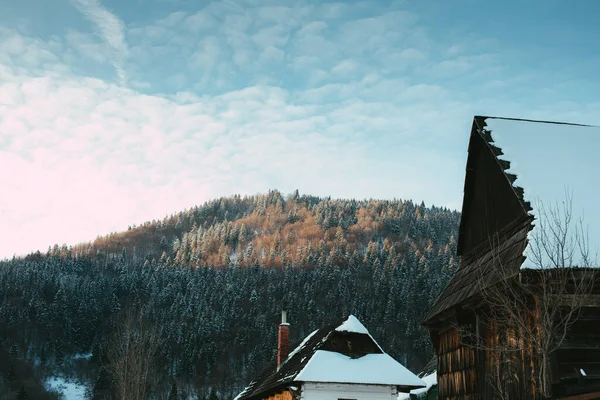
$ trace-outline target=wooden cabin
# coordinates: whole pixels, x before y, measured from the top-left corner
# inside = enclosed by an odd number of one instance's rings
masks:
[[[239,394],[235,400],[337,400],[341,399],[364,400],[394,400],[399,392],[408,392],[413,389],[426,387],[423,381],[387,354],[382,349],[356,317],[350,316],[314,331],[288,353],[289,326],[284,312],[279,330],[278,351],[277,360],[270,365]]]
[[[579,125],[487,117],[474,117],[469,141],[462,211],[457,248],[460,264],[455,274],[441,293],[423,322],[429,331],[437,357],[438,399],[541,399],[545,398],[584,399],[600,399],[600,287],[597,283],[596,264],[587,257],[570,257],[567,264],[551,263],[556,257],[544,258],[540,238],[552,239],[552,233],[543,233],[550,223],[541,222],[544,212],[570,204],[569,222],[574,225],[581,217],[586,224],[581,226],[593,254],[600,243],[600,213],[597,200],[600,196],[600,158],[597,154],[600,147],[600,129]],[[548,311],[546,299],[556,306],[553,314]],[[543,345],[549,341],[557,346]]]

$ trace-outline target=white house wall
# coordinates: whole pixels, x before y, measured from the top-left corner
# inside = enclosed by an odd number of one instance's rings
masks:
[[[347,384],[323,383],[311,383],[309,382],[302,385],[301,396],[301,400],[336,400],[341,399],[364,400],[396,400],[397,392],[395,386],[373,385]]]

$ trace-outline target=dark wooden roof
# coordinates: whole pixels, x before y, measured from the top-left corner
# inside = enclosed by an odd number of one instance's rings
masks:
[[[466,171],[462,212],[457,247],[457,252],[461,257],[459,268],[441,293],[423,322],[426,325],[432,325],[435,317],[479,293],[483,285],[487,286],[496,282],[493,272],[493,257],[504,265],[511,265],[516,275],[524,259],[523,253],[527,244],[527,234],[533,227],[533,216],[529,213],[532,209],[530,204],[523,199],[523,189],[514,184],[517,176],[507,172],[510,167],[510,162],[502,159],[503,151],[494,145],[492,134],[486,128],[485,117],[476,116],[473,121],[469,144]],[[495,246],[494,255],[489,251]]]
[[[510,160],[502,160],[503,153],[502,149],[494,145],[494,132],[490,131],[487,125],[487,120],[499,120],[534,123],[538,125],[571,126],[575,127],[598,128],[590,125],[572,123],[568,122],[547,121],[516,118],[481,116],[475,116],[473,120],[468,151],[468,157],[464,189],[464,196],[457,248],[457,252],[459,256],[468,251],[468,243],[465,242],[465,235],[469,218],[473,205],[473,197],[476,192],[474,187],[476,166],[478,155],[484,148],[493,154],[495,162],[503,172],[505,177],[509,182],[514,194],[519,201],[523,209],[527,212],[531,211],[531,205],[523,199],[524,189],[515,183],[517,176],[506,171],[510,168]],[[520,130],[527,126],[528,124],[515,124],[515,129],[518,129],[517,125],[521,126]],[[534,125],[529,124],[531,129],[535,132]],[[484,143],[484,146],[476,146],[480,143]],[[484,139],[481,141],[475,140],[479,138]],[[565,135],[569,136],[566,130]]]
[[[370,335],[336,330],[347,318],[343,318],[316,331],[307,339],[296,344],[293,351],[288,358],[278,370],[276,360],[272,363],[235,398],[239,400],[266,398],[269,393],[274,393],[293,385],[295,378],[304,368],[317,350],[327,350],[340,352],[352,357],[359,357],[366,354],[384,353]],[[347,347],[348,341],[353,343],[350,351]]]
[[[530,203],[524,200],[523,193],[523,189],[514,183],[517,177],[516,175],[506,172],[510,167],[510,162],[501,158],[503,154],[502,149],[494,145],[494,141],[491,132],[486,129],[486,119],[496,117],[475,116],[473,120],[469,144],[464,189],[464,193],[457,246],[457,255],[461,256],[466,252],[465,233],[473,205],[475,194],[475,184],[476,164],[478,155],[475,153],[482,152],[489,152],[493,157],[494,162],[503,174],[523,210],[527,213],[532,210]]]
[[[524,260],[523,253],[527,244],[527,234],[532,228],[531,222],[533,218],[525,218],[516,221],[499,234],[497,240],[499,244],[498,249],[493,252],[483,250],[488,245],[482,244],[482,252],[473,251],[470,256],[462,258],[460,267],[441,293],[423,322],[426,325],[432,325],[438,315],[478,294],[482,289],[498,282],[499,278],[494,272],[494,266],[498,263],[513,271],[515,275],[519,273],[520,267]]]

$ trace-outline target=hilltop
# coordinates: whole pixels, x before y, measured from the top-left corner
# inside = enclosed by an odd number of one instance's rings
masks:
[[[36,365],[39,371],[51,371],[67,364],[73,355],[92,352],[88,367],[73,367],[100,399],[116,390],[110,374],[116,373],[115,351],[123,337],[123,316],[135,313],[134,329],[153,339],[156,350],[149,369],[149,391],[165,396],[175,383],[181,393],[194,393],[200,398],[230,398],[273,359],[276,348],[276,330],[282,306],[289,311],[292,340],[296,340],[330,320],[350,314],[356,315],[393,357],[417,372],[431,357],[431,345],[420,321],[456,268],[455,241],[460,213],[407,200],[334,200],[295,193],[287,196],[273,190],[264,195],[220,198],[170,216],[71,247],[55,245],[45,253],[38,252],[0,264],[0,341],[20,360]]]
[[[285,265],[308,267],[330,264],[341,265],[347,251],[365,252],[371,242],[388,251],[393,248],[396,253],[402,253],[408,246],[422,255],[425,250],[450,254],[460,213],[448,209],[400,200],[336,200],[295,193],[286,197],[274,189],[266,194],[242,197],[238,195],[220,198],[164,218],[130,226],[128,230],[99,237],[92,242],[70,247],[56,245],[48,250],[48,255],[91,256],[110,259],[124,258],[133,262],[161,259],[165,261],[193,267],[206,266],[221,268],[231,265],[243,267],[254,265],[279,268]]]

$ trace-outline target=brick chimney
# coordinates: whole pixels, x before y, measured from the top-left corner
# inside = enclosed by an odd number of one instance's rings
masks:
[[[286,360],[289,354],[289,323],[287,323],[287,312],[282,310],[282,321],[279,326],[278,337],[278,350],[277,367],[279,368],[282,363]]]

